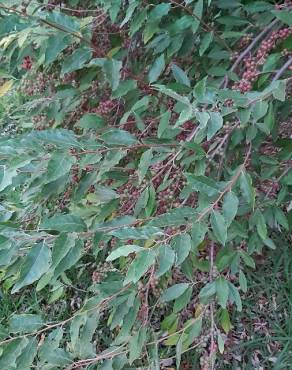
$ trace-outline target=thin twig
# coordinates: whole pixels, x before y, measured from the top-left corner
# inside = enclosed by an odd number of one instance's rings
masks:
[[[272,80],[272,82],[274,82],[278,80],[289,67],[292,63],[292,55],[287,61],[277,72]]]
[[[230,72],[233,72],[236,68],[257,43],[269,30],[273,28],[278,21],[278,19],[276,19],[272,22],[261,31],[258,36],[257,35],[254,39],[248,46],[238,57],[233,64],[230,70]],[[226,88],[228,84],[229,79],[227,75],[226,75],[223,80],[220,86],[220,88]]]

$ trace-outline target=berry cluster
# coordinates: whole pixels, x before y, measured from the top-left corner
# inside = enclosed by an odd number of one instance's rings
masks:
[[[108,272],[113,270],[114,269],[113,266],[111,262],[102,262],[97,265],[95,270],[92,274],[92,282],[97,284],[101,282],[104,279]]]
[[[25,95],[32,96],[38,95],[42,93],[47,90],[51,92],[52,93],[55,91],[56,77],[54,74],[49,75],[42,72],[39,72],[36,76],[35,73],[30,73],[28,77],[24,79],[21,85],[21,90]]]
[[[250,91],[252,87],[252,83],[256,81],[258,77],[259,73],[258,67],[264,64],[267,58],[270,53],[276,46],[277,42],[282,41],[292,34],[292,27],[287,27],[273,32],[261,43],[259,48],[254,56],[250,56],[246,57],[243,61],[244,65],[244,70],[242,74],[242,79],[238,82],[233,85],[233,89],[238,90],[244,92]]]
[[[23,58],[23,63],[21,65],[22,68],[28,70],[30,70],[32,67],[32,59],[28,56],[27,56]]]

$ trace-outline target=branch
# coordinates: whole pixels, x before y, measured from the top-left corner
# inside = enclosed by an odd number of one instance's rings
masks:
[[[250,145],[248,150],[243,164],[241,165],[236,173],[229,183],[227,187],[223,190],[215,201],[201,213],[199,215],[195,222],[199,222],[214,209],[221,200],[226,193],[232,190],[232,189],[235,184],[246,166],[251,153],[251,145]]]
[[[215,37],[220,41],[229,52],[232,52],[232,50],[228,45],[224,39],[223,40],[219,34],[206,23],[199,17],[190,9],[182,4],[177,2],[174,0],[170,0],[172,4],[173,4],[183,9],[194,18],[199,21],[202,25],[202,28],[207,32],[214,32]]]
[[[244,58],[252,49],[257,43],[270,29],[274,27],[274,26],[278,21],[278,19],[275,19],[275,20],[263,29],[260,33],[238,57],[232,66],[230,70],[232,73]],[[226,88],[229,80],[227,75],[226,75],[220,86],[220,88]]]
[[[272,81],[273,82],[277,81],[289,67],[292,63],[292,55],[287,61],[277,72],[274,77]]]

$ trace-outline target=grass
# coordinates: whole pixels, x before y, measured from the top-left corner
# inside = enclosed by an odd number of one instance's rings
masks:
[[[249,272],[248,276],[249,288],[248,292],[243,300],[243,311],[239,316],[236,312],[234,330],[233,332],[236,337],[233,345],[229,350],[232,354],[229,367],[226,363],[219,369],[271,369],[275,370],[286,369],[292,369],[292,249],[287,240],[278,239],[278,249],[269,251],[255,271]]]

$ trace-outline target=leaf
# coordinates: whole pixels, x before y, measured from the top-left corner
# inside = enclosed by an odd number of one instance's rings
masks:
[[[174,263],[175,259],[175,253],[172,248],[166,245],[161,245],[158,250],[158,269],[156,270],[155,277],[158,278],[170,270]]]
[[[184,335],[182,335],[184,334],[180,335],[179,339],[176,345],[176,366],[177,370],[181,369],[180,368],[181,359],[182,351],[183,341]]]
[[[222,327],[226,334],[230,333],[229,332],[232,328],[232,323],[231,325],[229,314],[227,309],[223,309],[221,312],[220,319],[220,323]]]
[[[212,139],[215,134],[222,128],[223,124],[223,119],[220,113],[216,112],[211,112],[209,113],[210,117],[210,121],[208,125],[207,134],[207,140],[208,140]]]
[[[289,230],[289,226],[287,218],[284,212],[279,208],[275,208],[274,212],[275,218],[275,219],[278,223],[280,225],[287,230]]]
[[[208,228],[206,224],[199,222],[197,222],[193,224],[191,232],[192,240],[193,247],[196,248],[202,243],[208,230]]]
[[[220,354],[223,354],[224,352],[224,346],[225,344],[223,339],[221,335],[220,334],[219,332],[217,336],[217,341],[218,347]]]
[[[228,282],[229,288],[229,298],[233,303],[234,301],[237,307],[237,311],[241,312],[242,310],[242,304],[240,296],[237,289],[232,283]]]
[[[239,272],[239,282],[241,290],[245,293],[247,292],[247,280],[243,272],[242,271],[241,269]]]
[[[188,289],[189,285],[188,283],[178,283],[180,284],[176,284],[167,289],[166,290],[163,294],[161,298],[162,303],[163,302],[167,302],[175,299],[182,295],[187,289]]]
[[[169,127],[169,121],[171,116],[171,112],[170,111],[166,111],[161,117],[158,127],[157,136],[159,138],[163,137],[164,132],[169,131],[167,130]]]
[[[268,103],[265,101],[261,101],[256,102],[254,106],[253,107],[253,118],[257,121],[266,115],[267,112],[269,107]]]
[[[108,80],[113,91],[114,91],[118,88],[120,79],[120,71],[122,67],[122,62],[114,59],[109,59],[105,61],[103,65],[103,69],[107,79]]]
[[[137,143],[137,140],[133,135],[128,132],[124,130],[113,129],[106,132],[100,136],[100,139],[104,141],[106,144],[111,145],[121,145],[126,146],[131,145]]]
[[[197,82],[194,88],[194,95],[197,99],[202,100],[204,100],[206,93],[206,84],[208,76],[206,76],[201,80]],[[209,115],[207,112],[199,112],[207,117],[206,124],[210,116]]]
[[[249,174],[243,171],[240,177],[240,187],[243,195],[247,202],[251,205],[252,209],[254,208],[255,200],[255,191],[253,187],[252,186],[252,180]]]
[[[165,63],[164,56],[163,54],[157,58],[154,62],[150,70],[148,75],[149,83],[153,83],[153,82],[157,81],[157,80],[163,71],[165,67]]]
[[[223,208],[223,213],[225,221],[229,227],[230,223],[231,224],[237,213],[238,209],[239,201],[236,195],[232,192],[228,192],[225,196],[224,198],[223,205],[222,210]]]
[[[126,95],[129,92],[136,89],[137,87],[137,81],[133,80],[127,80],[123,81],[120,81],[119,86],[112,93],[113,98],[119,98]]]
[[[126,14],[124,19],[123,20],[120,25],[120,29],[121,28],[126,24],[127,24],[130,19],[131,19],[133,14],[135,10],[139,4],[137,1],[134,1],[130,2],[128,7],[127,8]]]
[[[152,160],[153,156],[153,152],[151,148],[150,148],[142,154],[138,167],[138,172],[139,184],[141,184],[144,178],[145,177]]]
[[[84,114],[78,122],[77,125],[82,128],[85,129],[94,129],[96,130],[104,127],[105,125],[105,120],[100,116],[96,114],[92,113],[86,113],[88,114]]]
[[[190,175],[186,174],[186,177],[192,188],[192,190],[205,194],[211,197],[217,194],[218,194],[219,190],[218,186],[216,182],[210,178],[203,176],[198,176]]]
[[[222,245],[225,245],[227,238],[227,226],[224,217],[217,211],[213,211],[210,218],[213,231],[216,238]]]
[[[173,312],[176,313],[180,311],[187,306],[187,305],[190,301],[192,296],[192,292],[193,290],[191,286],[189,286],[185,292],[175,300],[173,308]]]
[[[48,271],[51,259],[51,254],[49,249],[46,244],[43,242],[35,245],[24,259],[24,261],[20,268],[19,277],[11,292],[13,294],[17,292],[22,288],[33,283],[39,279],[42,275]]]
[[[246,265],[250,267],[255,268],[255,263],[253,259],[249,254],[242,250],[239,251],[240,256],[245,264]]]
[[[209,32],[204,35],[200,44],[199,53],[200,56],[204,56],[203,55],[210,45],[213,39],[214,34],[213,31],[211,32]]]
[[[138,281],[147,271],[154,263],[155,261],[155,253],[153,250],[149,249],[147,250],[141,251],[135,259],[131,264],[128,270],[128,272],[124,281],[124,285],[126,285],[131,282],[134,283],[138,282]]]
[[[228,283],[223,277],[220,277],[215,281],[216,285],[216,293],[218,302],[221,307],[225,309],[227,304],[229,294],[229,290]]]
[[[74,51],[71,55],[66,57],[65,61],[63,63],[61,71],[61,75],[67,74],[80,69],[84,67],[87,62],[89,61],[92,55],[92,50],[89,48],[84,48],[79,48]]]
[[[65,175],[69,173],[73,164],[74,164],[76,160],[73,156],[66,155],[65,153],[59,152],[54,152],[51,157],[48,164],[46,178],[46,183],[52,182]]]
[[[211,297],[216,294],[216,284],[214,281],[208,283],[200,290],[199,297],[202,303],[204,304],[208,303],[208,302],[210,298]]]
[[[156,22],[160,21],[162,17],[167,15],[170,9],[171,5],[170,3],[161,3],[157,5],[150,11],[150,12],[148,16],[149,21],[156,21]]]
[[[265,240],[267,237],[267,227],[265,221],[265,219],[262,213],[259,209],[257,209],[254,215],[256,221],[256,225],[257,231],[262,240]]]
[[[279,19],[283,22],[289,25],[290,26],[292,26],[291,12],[290,10],[286,10],[283,9],[279,10],[272,10],[271,13],[272,13]]]
[[[203,0],[198,0],[194,8],[194,13],[199,19],[195,18],[193,19],[192,26],[192,30],[194,34],[198,29],[200,24],[200,20],[202,18],[203,10]]]
[[[9,320],[9,329],[11,333],[27,332],[31,332],[35,331],[44,325],[44,321],[42,319],[40,315],[32,314],[14,314]]]
[[[112,252],[110,254],[107,258],[106,261],[112,261],[122,256],[126,256],[125,257],[132,253],[136,253],[145,250],[145,249],[139,246],[135,245],[125,245],[116,249]]]
[[[0,86],[0,97],[1,97],[7,94],[11,89],[13,85],[13,80],[8,80],[10,81],[6,81],[5,83]]]
[[[53,230],[63,232],[79,232],[86,231],[87,227],[83,220],[78,216],[70,214],[60,214],[62,215],[57,215],[47,219],[43,220],[39,227],[40,229],[47,230]]]
[[[172,241],[173,249],[175,250],[176,254],[176,258],[175,265],[178,266],[182,264],[183,262],[188,256],[191,249],[192,243],[189,234],[184,233],[174,237]]]
[[[179,67],[176,64],[172,63],[171,66],[172,71],[175,79],[177,82],[187,86],[190,87],[190,81],[188,77],[184,71]]]
[[[45,55],[44,64],[47,65],[55,61],[60,53],[70,44],[70,37],[62,32],[57,32],[57,33],[49,37],[46,44]]]
[[[142,352],[142,351],[147,339],[147,327],[143,327],[139,329],[139,331],[133,336],[132,336],[129,342],[129,349],[130,353],[129,360],[130,366],[137,359],[139,358]]]

